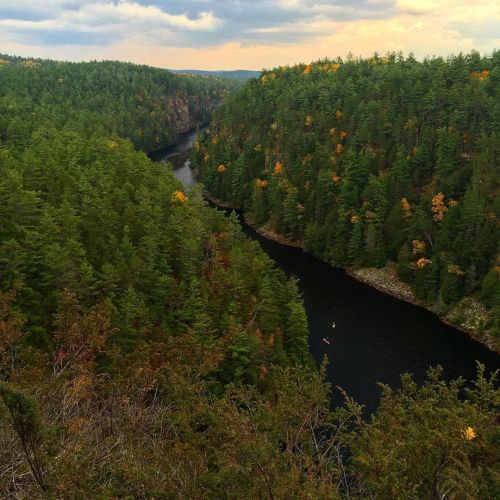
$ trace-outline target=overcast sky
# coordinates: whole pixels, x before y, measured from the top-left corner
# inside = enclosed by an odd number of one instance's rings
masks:
[[[500,46],[500,1],[477,0],[136,0],[0,0],[0,53],[68,60],[115,59],[172,68],[227,69],[259,69],[349,54],[368,56],[375,52],[402,51],[406,54],[412,52],[418,57],[464,52],[475,49],[485,54]]]

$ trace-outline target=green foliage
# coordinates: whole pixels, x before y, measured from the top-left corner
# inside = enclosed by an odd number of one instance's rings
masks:
[[[255,375],[260,365],[289,363],[284,345],[288,324],[286,314],[273,314],[290,303],[302,308],[295,290],[287,286],[287,280],[256,245],[246,240],[224,215],[206,207],[198,188],[186,195],[166,164],[154,163],[134,148],[150,149],[173,141],[177,132],[201,124],[234,84],[216,79],[179,75],[153,68],[113,62],[74,64],[14,59],[0,68],[0,104],[3,128],[0,139],[0,293],[21,285],[17,304],[31,334],[24,339],[51,353],[57,346],[54,329],[61,306],[70,295],[85,313],[104,303],[111,312],[112,342],[126,352],[133,352],[143,341],[192,332],[207,346],[233,331],[234,353],[250,349],[252,353],[244,370],[228,361],[228,368],[221,371],[221,382],[240,380],[259,382]],[[6,340],[2,340],[0,355],[8,364],[0,372],[7,374],[16,361],[16,351]],[[254,338],[261,331],[270,336],[281,331],[282,341],[256,348]],[[263,302],[269,314],[262,315],[254,299],[265,286],[270,290],[284,289],[280,296],[269,292]],[[308,358],[307,349],[293,350],[292,361],[305,362]],[[300,334],[307,343],[307,330],[293,332],[295,344]],[[258,323],[248,323],[252,316],[258,315]]]
[[[21,498],[339,498],[343,496],[393,498],[425,498],[450,493],[455,498],[493,498],[498,496],[498,388],[480,371],[474,386],[460,394],[461,381],[444,384],[435,370],[421,389],[405,376],[399,393],[385,388],[381,406],[369,424],[361,422],[361,408],[346,396],[346,404],[331,411],[325,364],[318,371],[311,366],[307,346],[307,320],[296,282],[277,269],[256,243],[245,238],[235,219],[205,206],[199,186],[186,193],[165,164],[154,164],[134,148],[149,148],[171,141],[179,124],[199,123],[226,89],[217,80],[172,75],[165,71],[117,63],[68,64],[7,58],[12,62],[0,66],[0,411],[0,495]],[[210,188],[295,239],[306,235],[307,246],[331,262],[381,262],[386,254],[401,252],[397,271],[419,284],[429,301],[437,295],[452,303],[464,288],[480,287],[484,302],[497,308],[498,274],[488,259],[493,245],[474,245],[474,252],[443,246],[443,238],[460,228],[469,243],[492,236],[489,187],[479,182],[468,189],[462,205],[448,206],[443,220],[432,220],[432,197],[416,189],[415,179],[429,179],[428,153],[416,153],[409,165],[399,158],[397,175],[377,175],[375,169],[385,166],[373,145],[383,143],[392,129],[388,121],[380,131],[376,121],[391,116],[366,96],[358,131],[349,110],[358,62],[330,72],[316,100],[314,86],[300,86],[293,107],[273,111],[272,98],[263,106],[257,88],[279,91],[285,104],[295,91],[294,81],[322,80],[324,68],[337,67],[326,61],[305,74],[302,68],[278,70],[284,74],[250,83],[242,92],[250,99],[252,126],[223,107],[214,126],[219,139],[203,137],[194,155]],[[415,269],[411,242],[418,238],[440,255],[425,267]],[[348,135],[317,147],[320,131],[336,119]],[[449,127],[442,132],[440,169],[450,170],[456,142],[448,144]],[[364,72],[386,75],[378,58],[373,66],[359,62]],[[488,145],[472,177],[484,179]],[[340,117],[328,106],[338,93],[344,101]],[[415,62],[400,60],[401,71],[420,72]],[[189,114],[178,120],[159,114],[187,109]],[[410,133],[394,128],[404,145],[413,145]],[[354,135],[348,165],[342,166],[342,155]],[[316,101],[325,107],[324,115],[308,112]],[[337,72],[346,74],[345,89],[335,84]],[[398,244],[388,251],[385,239],[394,234]],[[400,196],[408,196],[411,214],[401,204]],[[236,143],[235,128],[248,127]],[[474,117],[480,128],[482,114]]]
[[[337,266],[357,265],[384,266],[387,260],[396,261],[399,276],[415,286],[415,293],[436,310],[451,307],[465,296],[489,296],[491,292],[481,292],[481,283],[496,265],[499,241],[498,132],[494,124],[500,108],[499,79],[500,51],[481,58],[477,53],[419,61],[391,53],[384,58],[322,60],[307,66],[280,67],[264,72],[260,79],[251,81],[218,110],[208,132],[200,138],[193,160],[198,168],[200,179],[211,193],[225,201],[254,214],[257,223],[270,225],[274,231],[304,242],[309,252]],[[235,188],[230,191],[222,189],[214,180],[213,170],[221,163],[220,144],[225,144],[223,160]],[[411,252],[414,239],[425,242],[425,252]],[[417,271],[428,260],[433,266],[424,272]],[[256,190],[253,186],[263,180],[267,185]],[[487,76],[478,78],[478,70]],[[447,273],[450,265],[456,272]]]
[[[430,370],[427,382],[419,389],[408,374],[402,377],[402,387],[397,393],[384,385],[380,407],[370,423],[361,425],[360,435],[353,445],[353,462],[364,478],[368,491],[377,498],[409,499],[432,498],[494,498],[499,494],[498,472],[498,448],[499,430],[496,424],[499,392],[495,385],[495,376],[487,380],[481,367],[477,379],[472,387],[465,388],[466,399],[462,401],[463,381],[458,380],[448,384],[440,379],[440,370]]]
[[[238,84],[230,80],[224,80],[214,77],[197,77],[129,63],[111,62],[66,63],[44,60],[29,61],[12,58],[11,63],[0,65],[0,139],[21,150],[30,143],[30,136],[35,133],[44,134],[51,129],[68,129],[78,132],[83,136],[104,135],[130,138],[136,148],[148,151],[167,146],[175,141],[178,132],[183,132],[208,121],[212,109],[219,104],[229,90],[237,88]],[[5,60],[11,60],[8,56],[0,56]]]
[[[47,487],[45,478],[46,474],[43,468],[41,446],[43,440],[42,433],[42,420],[34,399],[21,390],[8,383],[0,381],[0,398],[8,409],[10,414],[10,424],[20,440],[25,456],[34,478],[41,489],[45,491]]]

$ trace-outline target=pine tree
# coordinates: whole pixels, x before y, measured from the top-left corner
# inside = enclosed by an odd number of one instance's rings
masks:
[[[295,363],[303,363],[308,358],[307,334],[308,330],[307,318],[302,304],[296,301],[293,301],[288,304],[289,316],[286,329],[284,345],[289,358]]]

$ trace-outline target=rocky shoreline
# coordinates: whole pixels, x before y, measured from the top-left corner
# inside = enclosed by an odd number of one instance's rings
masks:
[[[246,214],[244,216],[245,223],[253,229],[260,235],[268,239],[276,242],[283,245],[296,248],[300,248],[304,249],[303,243],[299,241],[295,241],[288,239],[284,236],[271,230],[267,225],[261,226],[256,225]]]
[[[383,268],[376,268],[372,267],[364,268],[345,268],[348,275],[363,283],[371,286],[382,292],[395,297],[403,301],[408,302],[421,307],[425,307],[424,303],[416,298],[414,292],[408,284],[401,281],[397,276],[395,269],[395,265],[392,263]]]
[[[347,268],[346,271],[350,276],[363,283],[373,287],[382,292],[390,295],[402,300],[426,309],[437,315],[443,323],[467,334],[475,340],[487,346],[490,350],[500,353],[500,346],[496,344],[492,338],[485,334],[480,333],[481,323],[487,319],[488,311],[482,304],[470,297],[465,298],[454,307],[445,316],[437,314],[423,302],[417,298],[409,285],[401,281],[397,276],[394,263],[388,263],[384,268]],[[452,320],[458,316],[463,316],[463,320],[459,322]]]
[[[435,314],[427,305],[417,298],[409,285],[401,281],[397,276],[394,263],[388,263],[384,268],[345,268],[346,273],[353,278],[360,282],[398,299],[426,309]],[[481,324],[487,313],[486,308],[471,298],[464,299],[445,316],[436,314],[443,323],[469,335],[473,339],[483,344],[493,351],[500,354],[500,346],[493,338],[480,332]],[[256,225],[247,215],[243,213],[245,223],[253,229],[260,235],[268,239],[287,246],[304,249],[303,243],[299,241],[293,241],[273,231],[269,227]],[[235,208],[205,192],[205,198],[220,208],[229,209]],[[461,313],[466,318],[459,323],[452,319]],[[459,310],[465,306],[466,312]]]

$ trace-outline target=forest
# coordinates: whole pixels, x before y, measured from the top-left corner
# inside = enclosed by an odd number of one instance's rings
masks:
[[[500,51],[486,57],[475,53],[420,61],[397,54],[367,59],[321,60],[311,64],[275,68],[254,79],[216,111],[210,130],[197,143],[194,158],[200,180],[213,196],[245,211],[253,222],[301,243],[307,251],[336,267],[365,268],[395,265],[399,279],[411,285],[418,301],[457,325],[468,322],[466,316],[475,313],[475,330],[492,348],[500,349],[499,175],[500,167]]]
[[[145,152],[174,142],[177,133],[208,120],[212,109],[238,85],[212,78],[190,77],[148,67],[112,62],[73,64],[2,56],[0,69],[0,496],[8,498],[444,498],[495,498],[500,492],[498,405],[500,394],[495,374],[490,377],[479,365],[477,380],[444,382],[439,368],[429,369],[428,380],[418,387],[409,375],[403,375],[400,389],[383,386],[379,410],[368,420],[362,420],[362,408],[346,394],[343,407],[330,408],[331,387],[324,379],[326,363],[316,368],[309,354],[307,319],[296,281],[285,276],[256,244],[244,235],[236,219],[207,206],[200,185],[188,191],[176,180],[167,164],[150,162]],[[241,168],[241,204],[250,203],[245,197],[266,144],[251,147],[249,167],[237,153],[239,136],[229,136],[229,108],[259,88],[280,79],[265,74],[218,110],[210,138],[201,138],[198,149],[220,146],[203,155],[228,155],[223,169],[217,166],[217,175]],[[286,174],[288,167],[284,155],[259,189],[271,189],[272,175]],[[304,68],[290,70],[290,78],[303,78]],[[209,161],[199,174],[210,179]],[[415,199],[407,195],[413,211],[419,210]],[[225,188],[208,184],[221,197]],[[480,201],[490,207],[486,195]]]
[[[239,82],[211,77],[196,77],[188,75],[176,75],[171,72],[146,66],[114,62],[63,63],[47,60],[17,58],[0,54],[1,111],[0,118],[0,134],[4,140],[8,136],[9,142],[25,148],[27,139],[38,130],[49,130],[72,129],[84,135],[103,134],[115,135],[129,139],[137,149],[148,151],[159,149],[175,142],[177,133],[185,132],[205,123],[209,120],[211,112],[229,92],[238,88]]]

